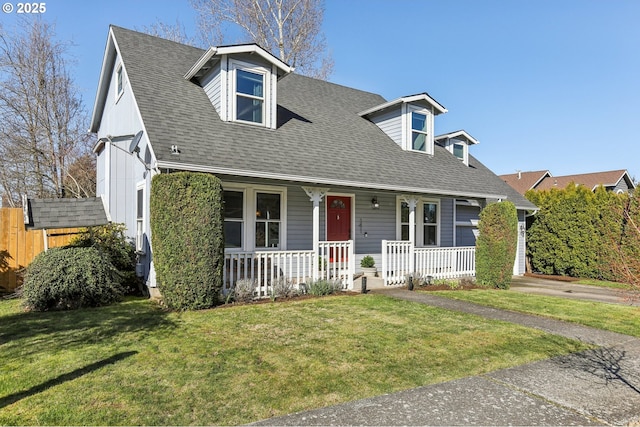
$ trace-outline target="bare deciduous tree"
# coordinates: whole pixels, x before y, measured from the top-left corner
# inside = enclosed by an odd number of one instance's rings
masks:
[[[3,194],[3,200],[11,206],[20,206],[23,193],[31,197],[65,197],[64,182],[68,174],[69,165],[82,156],[90,152],[90,143],[87,131],[87,116],[68,71],[65,58],[66,46],[55,40],[55,34],[51,24],[38,20],[23,20],[19,30],[10,32],[0,30],[0,141],[0,188]]]
[[[321,30],[324,10],[321,0],[191,0],[193,7],[198,11],[201,36],[208,44],[218,44],[228,42],[224,25],[231,24],[238,26],[244,31],[245,41],[254,42],[278,57],[283,61],[296,68],[296,72],[321,79],[328,79],[333,67],[333,61],[326,51],[326,43]]]
[[[175,24],[169,24],[158,21],[148,26],[143,26],[140,31],[147,34],[169,40],[184,44],[195,45],[197,44],[194,38],[188,37],[184,26],[177,18]]]

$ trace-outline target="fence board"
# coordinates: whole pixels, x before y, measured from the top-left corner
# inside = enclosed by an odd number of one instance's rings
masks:
[[[40,253],[44,250],[44,234],[42,230],[26,230],[24,225],[22,208],[0,208],[0,287],[11,291],[20,285],[20,279],[16,272],[27,266]],[[48,238],[48,248],[64,246],[82,229],[76,228],[46,230],[48,234],[56,234]]]

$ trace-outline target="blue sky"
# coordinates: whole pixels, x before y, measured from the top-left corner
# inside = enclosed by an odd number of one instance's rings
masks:
[[[640,142],[636,130],[640,117],[640,0],[326,0],[324,32],[335,62],[332,82],[378,93],[389,100],[426,91],[450,111],[436,118],[436,134],[464,129],[481,142],[472,148],[472,153],[497,174],[549,169],[554,176],[617,169],[628,169],[631,175],[640,179]],[[109,23],[139,30],[158,20],[170,23],[180,20],[191,36],[195,30],[195,14],[187,0],[50,0],[42,17],[56,24],[57,38],[74,42],[69,52],[75,60],[73,74],[88,110],[92,109]],[[11,31],[18,15],[0,12],[0,22],[6,31]],[[18,1],[9,1],[16,9]]]

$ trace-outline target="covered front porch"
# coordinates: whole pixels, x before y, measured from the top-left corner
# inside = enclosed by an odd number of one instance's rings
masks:
[[[461,231],[456,239],[456,230],[467,224],[460,220],[462,214],[469,211],[453,198],[361,190],[335,189],[301,186],[241,186],[229,183],[226,192],[228,236],[235,231],[238,239],[229,239],[235,246],[227,248],[225,255],[224,278],[224,293],[230,291],[239,280],[250,280],[255,287],[255,296],[262,297],[270,296],[274,285],[284,280],[300,288],[319,280],[339,282],[343,290],[354,290],[354,281],[361,275],[360,260],[370,254],[376,262],[377,274],[376,282],[384,286],[403,286],[409,276],[436,279],[453,279],[475,275],[475,249]],[[255,237],[242,231],[256,228]],[[254,211],[256,220],[247,220]],[[263,203],[267,194],[271,204]],[[306,208],[311,201],[311,212]]]
[[[354,279],[360,275],[356,260],[363,258],[354,253],[354,241],[323,241],[318,243],[318,250],[231,252],[225,254],[224,283],[224,293],[230,291],[238,280],[253,280],[258,298],[270,295],[274,282],[285,280],[301,289],[312,281],[325,280],[340,282],[343,290],[354,290]],[[437,279],[452,279],[475,276],[475,247],[423,248],[415,248],[410,241],[389,241],[383,240],[381,246],[381,253],[377,254],[382,260],[381,267],[377,267],[377,275],[383,280],[384,286],[404,286],[408,276]]]

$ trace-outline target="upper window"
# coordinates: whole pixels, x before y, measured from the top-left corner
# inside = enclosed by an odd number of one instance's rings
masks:
[[[464,161],[465,155],[465,145],[462,143],[454,143],[453,146],[453,154],[458,158]]]
[[[415,112],[411,112],[412,133],[411,137],[412,143],[412,149],[418,151],[427,151],[427,144],[428,128],[427,115]]]
[[[123,67],[124,66],[120,65],[117,70],[116,73],[116,98],[120,97],[122,94],[124,89],[123,88]]]
[[[264,123],[264,75],[259,73],[252,72],[241,69],[236,69],[236,120],[262,124]]]

